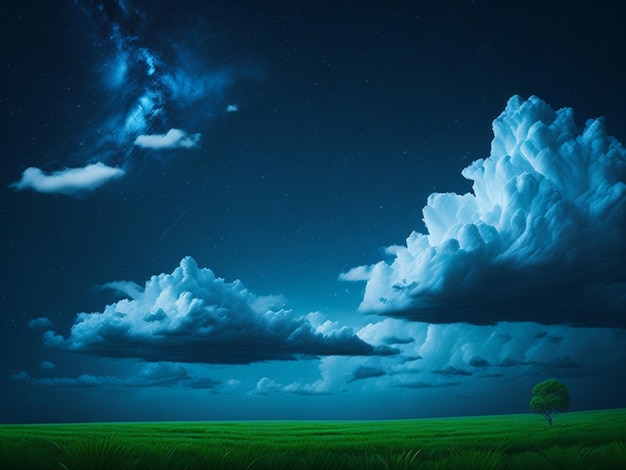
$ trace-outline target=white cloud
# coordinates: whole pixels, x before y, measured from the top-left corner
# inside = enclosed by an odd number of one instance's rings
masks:
[[[485,324],[505,320],[588,325],[626,325],[626,277],[623,270],[626,260],[626,150],[616,139],[607,135],[601,119],[589,120],[581,132],[576,126],[571,109],[554,110],[533,95],[527,102],[516,96],[509,100],[505,111],[493,122],[494,137],[489,157],[474,162],[461,173],[473,183],[473,192],[468,194],[436,193],[430,196],[423,212],[427,233],[412,232],[405,245],[386,248],[391,261],[382,261],[372,266],[360,266],[340,275],[340,279],[367,282],[360,311],[385,314],[426,322],[467,322]]]
[[[146,282],[143,291],[134,283],[119,282],[108,284],[132,296],[107,306],[102,313],[79,313],[68,337],[64,338],[51,330],[44,334],[45,342],[49,346],[72,351],[110,357],[135,357],[150,361],[244,364],[260,361],[279,360],[292,360],[301,356],[394,354],[388,346],[375,348],[358,338],[351,329],[328,323],[318,326],[284,308],[285,300],[280,296],[258,296],[248,291],[239,280],[229,283],[214,275],[210,269],[200,269],[191,257],[185,257],[173,273],[156,275]]]
[[[18,190],[29,189],[44,193],[75,194],[82,191],[89,190],[93,190],[110,180],[119,178],[125,174],[125,171],[119,168],[110,167],[100,162],[80,168],[70,168],[52,173],[53,174],[46,174],[38,168],[34,167],[27,168],[23,173],[21,179],[10,186]]]
[[[172,128],[165,134],[141,135],[135,139],[134,144],[135,145],[145,148],[157,149],[176,148],[188,148],[197,147],[200,140],[201,134],[188,134],[182,130]]]
[[[267,377],[262,377],[257,383],[255,388],[249,394],[262,395],[267,395],[272,394],[278,392],[282,390],[283,386],[270,379]]]
[[[231,112],[235,112],[239,111],[239,106],[236,104],[230,104],[232,105],[228,105],[226,109],[226,112],[231,113]]]

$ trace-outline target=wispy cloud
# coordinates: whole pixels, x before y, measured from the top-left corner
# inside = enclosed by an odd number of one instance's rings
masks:
[[[505,110],[493,123],[494,135],[490,157],[474,162],[462,171],[463,176],[473,182],[473,194],[437,193],[430,195],[423,212],[427,233],[412,232],[405,245],[386,248],[390,259],[371,266],[359,266],[341,275],[339,279],[367,282],[360,311],[435,323],[464,322],[487,324],[503,321],[530,321],[600,326],[626,326],[626,279],[623,268],[626,263],[626,151],[617,140],[607,134],[601,119],[589,120],[581,131],[576,126],[571,109],[552,110],[546,103],[534,96],[525,101],[516,95],[509,100]]]
[[[353,382],[358,380],[362,380],[370,378],[380,377],[385,375],[388,373],[381,368],[368,366],[358,366],[352,373],[352,377],[347,382]]]
[[[156,387],[170,387],[177,386],[186,388],[205,389],[213,389],[221,386],[221,381],[192,374],[183,365],[166,363],[151,363],[146,365],[136,374],[128,377],[106,376],[100,376],[88,374],[84,374],[74,377],[34,377],[24,371],[20,372],[9,377],[12,381],[25,382],[37,385],[55,387],[88,388],[108,386],[141,388]],[[54,365],[45,368],[42,362],[42,368],[49,370],[54,369]]]
[[[34,319],[33,319],[28,322],[27,325],[30,329],[49,329],[53,327],[53,324],[51,320],[50,320],[46,317],[39,317]]]
[[[115,179],[122,177],[126,172],[122,169],[108,166],[100,162],[80,168],[70,168],[47,174],[38,168],[30,167],[23,172],[21,179],[11,185],[15,189],[20,190],[29,189],[43,193],[53,193],[73,195],[81,192],[94,190],[109,181]]]
[[[229,283],[214,275],[210,269],[200,269],[191,257],[186,257],[172,273],[156,275],[146,282],[143,291],[139,291],[136,284],[130,283],[128,289],[123,289],[123,283],[115,282],[115,288],[132,294],[132,299],[123,299],[106,307],[101,313],[79,313],[67,339],[49,330],[45,335],[45,343],[49,346],[71,351],[110,357],[135,357],[150,361],[244,364],[261,361],[278,360],[292,360],[300,356],[353,355],[387,355],[395,353],[393,349],[385,345],[374,347],[359,338],[352,329],[328,322],[316,326],[304,316],[298,316],[284,308],[285,300],[280,296],[258,296],[248,291],[239,280]]]
[[[201,136],[199,133],[193,134],[189,134],[179,129],[170,129],[166,134],[144,135],[140,135],[134,140],[134,145],[145,148],[157,149],[180,148],[190,148],[198,146]]]

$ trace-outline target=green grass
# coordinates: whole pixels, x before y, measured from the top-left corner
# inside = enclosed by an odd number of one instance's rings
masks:
[[[131,423],[0,425],[0,468],[57,469],[300,469],[453,469],[596,468],[601,469],[626,468],[626,409],[567,413],[556,416],[554,426],[550,426],[538,415],[504,415],[477,417],[382,421],[283,421]]]

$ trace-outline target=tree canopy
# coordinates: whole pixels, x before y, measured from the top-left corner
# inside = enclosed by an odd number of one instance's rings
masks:
[[[543,415],[550,425],[552,425],[552,414],[559,412],[564,412],[570,410],[570,397],[568,388],[561,382],[553,378],[541,382],[535,385],[532,390],[532,397],[530,403],[530,408],[534,413]]]

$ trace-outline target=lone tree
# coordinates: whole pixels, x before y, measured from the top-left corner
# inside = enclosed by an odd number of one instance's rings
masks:
[[[570,397],[568,389],[563,383],[555,379],[549,379],[536,384],[532,389],[533,396],[530,402],[530,408],[534,413],[543,415],[550,425],[552,425],[552,414],[559,412],[567,412],[570,408]]]

